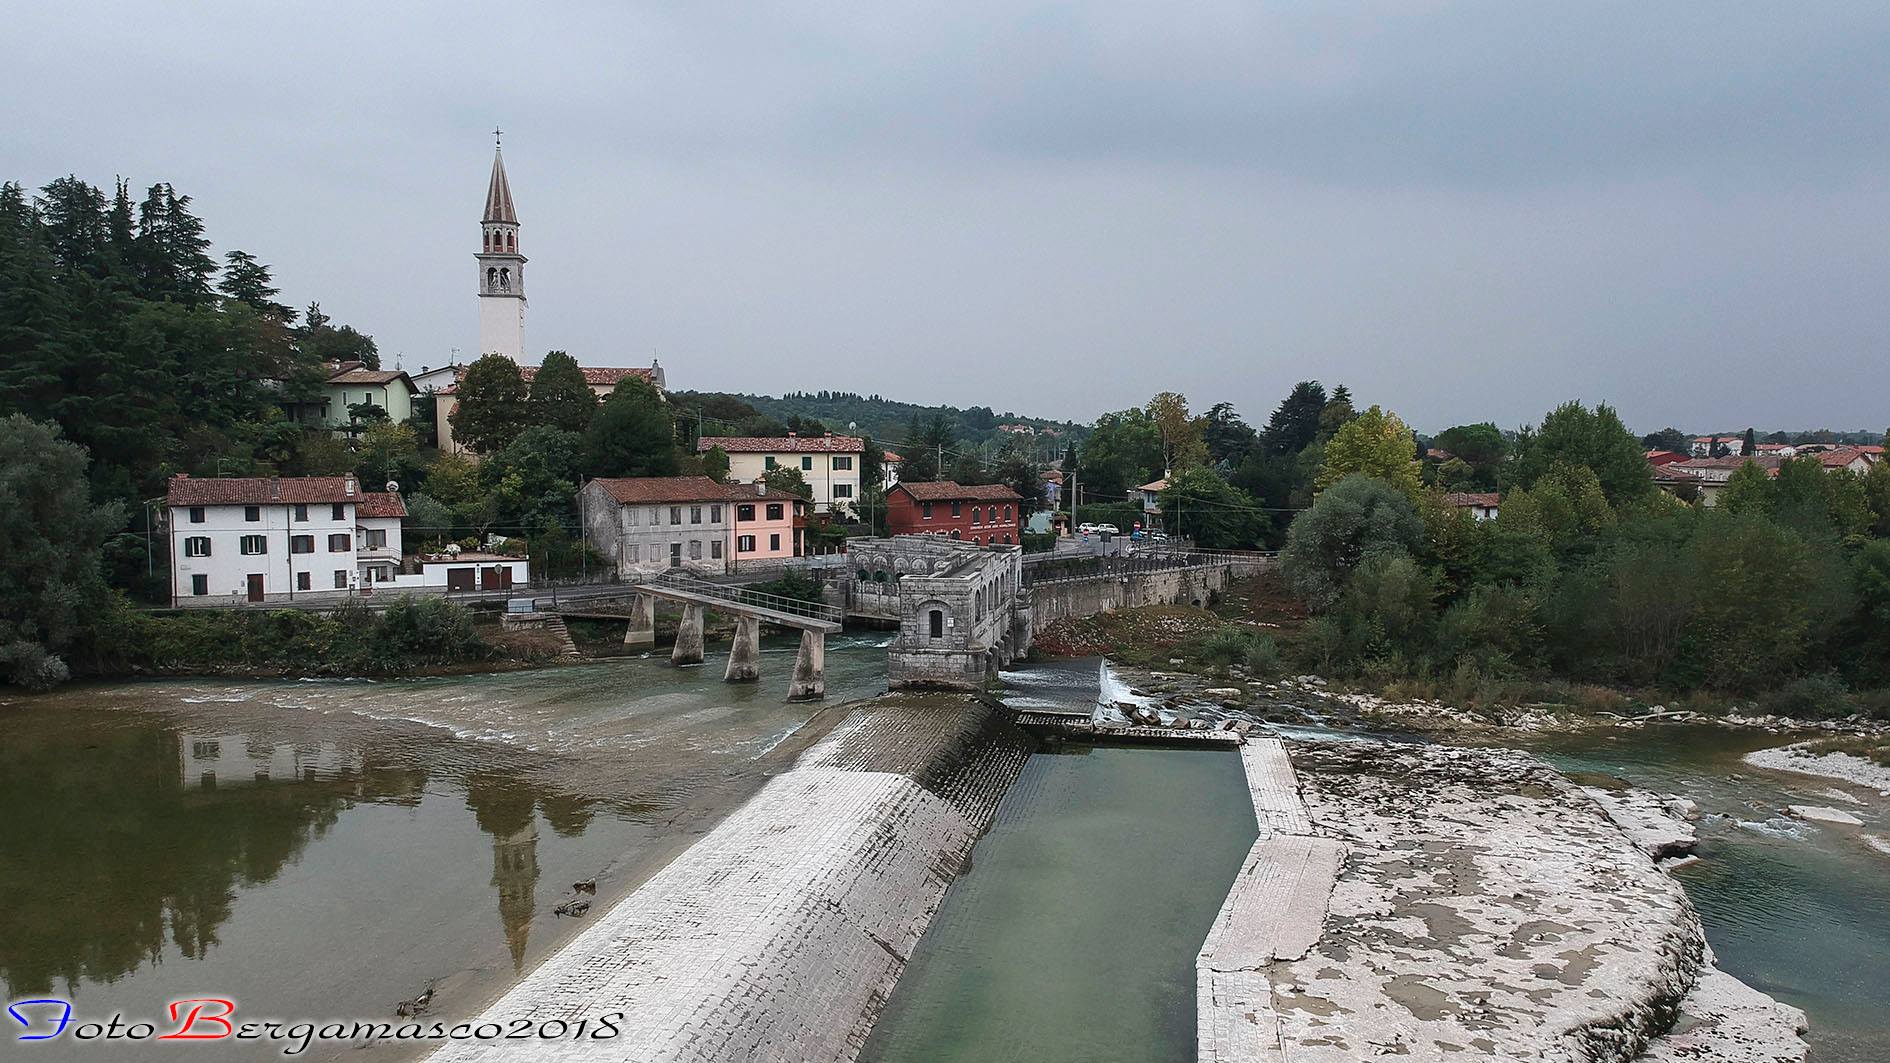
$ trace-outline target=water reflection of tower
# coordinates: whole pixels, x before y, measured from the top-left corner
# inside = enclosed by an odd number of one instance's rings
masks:
[[[516,970],[521,970],[535,904],[535,887],[539,874],[536,850],[538,839],[533,793],[515,781],[488,775],[476,775],[468,781],[467,804],[474,811],[479,827],[493,838],[493,869],[491,884],[499,891],[498,905],[505,939]]]
[[[528,821],[523,828],[510,834],[493,836],[493,873],[491,883],[499,892],[499,910],[515,971],[521,969],[534,907],[535,886],[539,873],[536,851],[538,835],[535,821]]]

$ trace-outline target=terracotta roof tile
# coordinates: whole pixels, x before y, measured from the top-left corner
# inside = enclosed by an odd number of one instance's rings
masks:
[[[752,484],[729,484],[720,482],[710,477],[678,477],[600,478],[592,481],[612,499],[622,504],[708,502],[725,502],[763,499],[772,501],[805,500],[790,492],[772,488],[765,494],[759,493]]]
[[[358,483],[350,477],[234,478],[194,478],[181,474],[170,479],[167,495],[167,506],[256,505],[358,502],[365,496]]]
[[[1449,492],[1442,497],[1447,505],[1466,508],[1475,507],[1497,507],[1500,502],[1500,493],[1491,493]]]
[[[408,378],[408,374],[400,371],[385,371],[362,368],[353,368],[340,371],[328,377],[325,383],[346,385],[377,384],[385,384]]]
[[[358,497],[356,514],[358,518],[405,518],[408,514],[401,495],[390,492],[364,492]]]
[[[864,453],[864,440],[859,437],[826,435],[822,436],[749,437],[731,437],[705,436],[698,439],[697,451],[704,452],[718,447],[728,453]]]
[[[892,490],[906,492],[917,501],[987,500],[998,501],[1021,501],[1022,497],[1009,487],[1002,485],[985,485],[963,486],[951,481],[935,481],[912,483],[902,482]]]

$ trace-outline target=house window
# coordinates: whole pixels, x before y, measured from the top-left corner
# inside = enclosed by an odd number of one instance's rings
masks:
[[[1004,508],[1003,513],[1003,517],[1006,522],[1011,521],[1013,518],[1012,506],[1007,504]]]
[[[350,536],[344,533],[329,534],[328,541],[328,552],[348,552],[350,543]]]
[[[680,567],[682,562],[682,542],[674,542],[670,544],[670,567]]]
[[[691,560],[700,560],[703,555],[702,542],[699,540],[691,540],[689,543],[689,556]]]
[[[650,525],[654,527],[662,524],[662,510],[658,507],[653,506],[650,510]]]
[[[929,629],[929,637],[936,639],[943,637],[944,623],[944,615],[942,610],[935,609],[928,612]]]
[[[950,533],[950,538],[955,540],[962,539],[961,532],[954,528]]]
[[[331,505],[331,519],[337,521],[345,519],[344,503],[335,503]]]
[[[950,506],[951,510],[951,516],[956,519],[962,515],[962,503],[958,501],[953,501]]]
[[[246,506],[244,513],[246,522],[256,522],[260,520],[260,507],[256,506]]]
[[[764,458],[764,468],[771,471],[777,467],[777,459],[771,455]]]
[[[770,535],[770,548],[771,552],[778,552],[781,548],[781,536],[777,533]]]
[[[198,574],[191,577],[192,596],[204,596],[208,594],[208,579],[207,575]]]
[[[784,507],[782,503],[768,503],[766,511],[768,520],[773,521],[783,519],[784,513]]]
[[[922,519],[929,520],[933,518],[932,503],[926,502],[921,504],[921,511]]]
[[[291,554],[306,554],[314,552],[315,544],[314,535],[298,535],[290,537]]]
[[[387,533],[385,529],[370,529],[363,531],[364,547],[370,549],[385,549],[387,545]]]
[[[737,521],[754,521],[756,510],[754,504],[742,504],[737,507]]]
[[[723,518],[722,507],[719,505],[714,505],[710,507],[710,522],[714,524],[718,524],[722,522]]]
[[[724,543],[719,539],[710,541],[711,558],[718,560],[722,559],[724,554]]]
[[[703,515],[703,507],[698,505],[690,507],[690,524],[701,524]]]
[[[240,538],[240,553],[244,555],[260,555],[266,553],[266,538],[261,535],[245,535]]]
[[[627,528],[636,526],[637,523],[638,511],[635,507],[625,506],[622,509],[623,526]]]
[[[190,507],[188,511],[188,518],[190,523],[196,523],[200,524],[205,522],[205,511],[204,507]]]
[[[851,498],[853,494],[853,485],[845,483],[832,484],[832,493],[835,498]]]
[[[303,591],[311,590],[311,575],[307,572],[298,572],[296,575],[297,589]]]
[[[211,556],[211,541],[209,537],[186,537],[184,544],[184,556],[189,557],[204,557]]]
[[[737,537],[737,549],[738,553],[751,553],[755,551],[756,547],[756,537],[752,535],[743,535]]]
[[[334,570],[333,575],[333,581],[335,589],[347,589],[348,585],[348,575],[347,570]]]
[[[801,457],[801,469],[804,471],[812,471],[813,467],[813,460],[810,455]]]
[[[849,456],[835,456],[832,460],[832,468],[836,471],[850,471],[853,467],[853,459]]]
[[[309,512],[307,504],[297,504],[293,506],[293,519],[297,522],[306,522],[309,518]]]
[[[669,523],[672,525],[680,525],[682,522],[682,508],[679,506],[671,506],[669,513]]]
[[[974,506],[971,512],[971,524],[977,524],[982,523],[982,512],[980,507]]]

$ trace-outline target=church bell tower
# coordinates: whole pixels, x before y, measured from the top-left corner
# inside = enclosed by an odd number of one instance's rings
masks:
[[[497,353],[518,361],[522,361],[525,308],[524,267],[527,260],[518,249],[518,223],[495,129],[495,154],[483,217],[481,250],[476,256],[479,268],[478,290],[480,310],[480,355]]]

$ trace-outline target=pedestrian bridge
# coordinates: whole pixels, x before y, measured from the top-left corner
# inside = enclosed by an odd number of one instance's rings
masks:
[[[556,609],[564,617],[626,619],[625,646],[654,646],[655,605],[658,599],[682,605],[682,617],[670,658],[677,665],[700,664],[704,659],[704,612],[710,608],[736,617],[737,628],[725,672],[726,682],[751,682],[760,679],[760,625],[764,622],[801,631],[801,643],[789,689],[790,700],[824,697],[824,641],[827,634],[841,631],[845,611],[823,603],[809,603],[734,585],[722,584],[671,571],[652,581],[625,589],[558,603]]]

